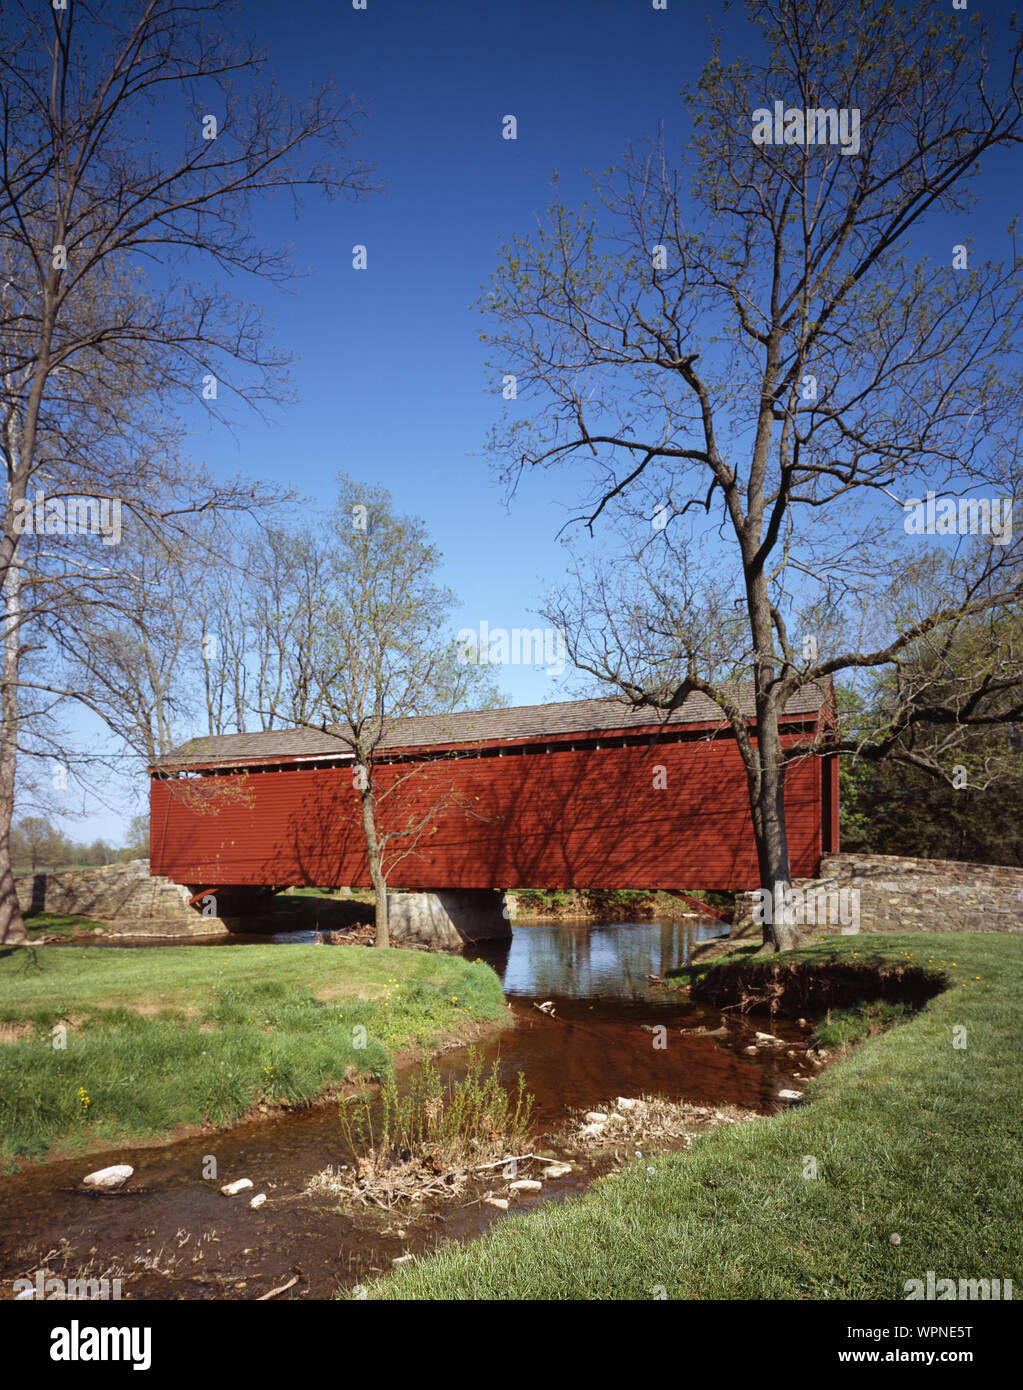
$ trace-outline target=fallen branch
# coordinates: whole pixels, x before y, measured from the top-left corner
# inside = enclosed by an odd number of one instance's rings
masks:
[[[533,1159],[539,1162],[554,1162],[555,1160],[530,1153],[521,1155],[510,1155],[491,1163],[475,1165],[468,1171],[480,1171],[491,1168],[503,1166],[511,1162],[518,1162]]]
[[[256,1301],[265,1301],[270,1299],[294,1286],[298,1281],[299,1275],[294,1275],[288,1282],[280,1286],[269,1291],[265,1294],[260,1296]]]

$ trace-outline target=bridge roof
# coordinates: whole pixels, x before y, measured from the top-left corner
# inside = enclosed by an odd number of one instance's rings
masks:
[[[718,726],[725,722],[719,706],[697,691],[669,716],[648,707],[636,708],[617,696],[476,711],[409,717],[397,720],[381,741],[380,749],[397,750],[503,743],[519,744],[608,731],[652,730],[662,726]],[[267,763],[329,760],[351,756],[350,746],[335,733],[311,727],[203,737],[191,740],[155,765],[166,769],[189,767],[244,767]],[[829,698],[827,686],[817,683],[802,687],[789,700],[782,717],[788,721],[814,719]],[[733,687],[728,691],[748,718],[755,715],[752,684]]]

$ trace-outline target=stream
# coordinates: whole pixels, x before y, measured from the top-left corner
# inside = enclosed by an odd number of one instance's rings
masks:
[[[304,1193],[308,1180],[328,1166],[347,1162],[335,1104],[270,1117],[153,1148],[119,1149],[28,1169],[0,1179],[0,1297],[11,1298],[13,1280],[45,1267],[54,1276],[121,1278],[121,1297],[136,1299],[254,1299],[289,1284],[281,1298],[322,1299],[374,1277],[403,1255],[424,1253],[441,1241],[470,1239],[504,1217],[504,1212],[468,1197],[424,1202],[410,1212],[342,1211],[335,1196]],[[669,922],[516,925],[511,942],[478,944],[465,954],[486,960],[499,973],[516,1025],[475,1045],[487,1071],[495,1061],[504,1084],[513,1088],[521,1072],[533,1097],[535,1142],[565,1126],[570,1112],[646,1095],[768,1114],[780,1108],[779,1089],[801,1086],[807,1028],[773,1019],[769,1029],[795,1052],[776,1047],[745,1053],[762,1021],[705,1007],[653,986],[648,977],[688,962],[694,945],[728,931],[717,922],[688,920]],[[606,1153],[574,1159],[574,1172],[514,1201],[512,1211],[579,1193],[615,1164]],[[135,1170],[128,1193],[98,1196],[75,1190],[84,1173],[115,1163],[130,1163]],[[441,1077],[459,1078],[465,1071],[469,1049],[457,1046],[436,1058]],[[245,1176],[254,1187],[233,1199],[220,1194],[221,1185]],[[247,1201],[255,1193],[266,1193],[266,1204],[253,1211]],[[317,941],[309,931],[275,939]],[[216,1159],[216,1179],[203,1175],[210,1156]],[[246,943],[260,938],[232,938],[242,950]]]

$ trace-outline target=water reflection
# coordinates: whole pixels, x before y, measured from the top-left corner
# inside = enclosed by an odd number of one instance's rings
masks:
[[[609,999],[650,1001],[650,975],[664,976],[666,971],[689,963],[694,945],[729,934],[727,922],[689,919],[610,924],[597,926],[556,924],[516,926],[510,942],[480,943],[464,954],[485,960],[498,972],[506,995],[523,997],[554,996],[571,999]]]

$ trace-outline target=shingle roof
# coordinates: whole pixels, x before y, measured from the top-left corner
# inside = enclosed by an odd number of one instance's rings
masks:
[[[381,742],[381,747],[390,749],[500,741],[521,742],[559,734],[655,727],[665,721],[663,713],[649,708],[635,708],[616,696],[460,713],[417,716],[397,720]],[[163,767],[209,764],[239,767],[266,760],[284,761],[350,756],[349,745],[332,733],[301,727],[296,729],[213,736],[191,740],[162,760]],[[666,722],[674,725],[724,722],[720,708],[701,692],[691,694]],[[825,687],[814,683],[798,690],[789,701],[784,712],[786,718],[815,717],[825,698]],[[754,715],[752,684],[732,688],[745,715]]]

